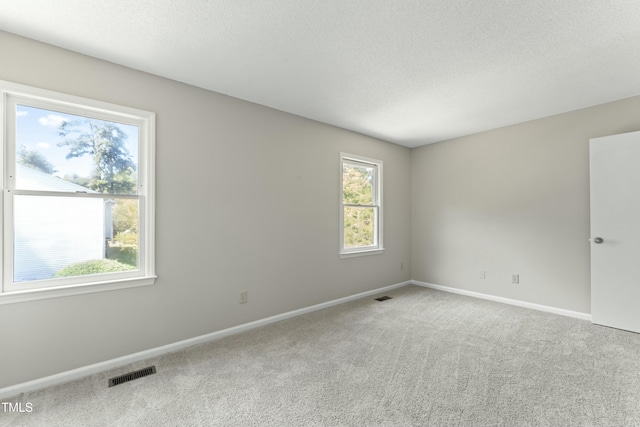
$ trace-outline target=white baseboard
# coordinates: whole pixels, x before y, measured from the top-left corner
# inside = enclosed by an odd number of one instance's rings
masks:
[[[277,315],[196,337],[113,359],[64,372],[0,389],[0,399],[16,396],[22,393],[29,392],[64,383],[121,366],[173,352],[198,344],[216,340],[242,332],[294,317],[302,315],[373,295],[412,284],[412,280],[353,295]]]
[[[411,280],[412,284],[428,288],[477,298],[484,299],[507,304],[556,314],[590,321],[592,320],[591,314],[573,311],[542,305],[522,301],[486,294],[465,290],[439,285],[413,280]]]

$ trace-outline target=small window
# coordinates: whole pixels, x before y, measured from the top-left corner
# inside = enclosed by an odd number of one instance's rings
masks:
[[[2,140],[5,155],[3,165],[3,206],[4,248],[1,302],[17,301],[154,283],[153,218],[154,114],[142,111],[0,81],[3,97],[2,108],[5,130]]]
[[[375,160],[353,155],[341,153],[341,168],[340,251],[342,257],[379,253],[383,250],[382,235],[382,161]]]

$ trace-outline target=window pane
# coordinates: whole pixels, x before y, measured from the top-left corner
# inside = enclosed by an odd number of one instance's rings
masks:
[[[375,208],[365,207],[344,207],[344,248],[354,248],[366,246],[372,246],[376,244],[375,239],[375,233],[376,213]]]
[[[15,224],[14,245],[14,282],[19,282],[120,271],[135,270],[138,265],[138,203],[136,199],[27,196],[18,194],[14,199]]]
[[[137,194],[138,138],[138,127],[130,125],[80,116],[22,105],[16,105],[16,189],[28,190],[74,192],[82,191],[112,194]]]
[[[373,192],[373,183],[375,168],[366,166],[354,165],[345,163],[343,166],[343,204],[374,205]]]

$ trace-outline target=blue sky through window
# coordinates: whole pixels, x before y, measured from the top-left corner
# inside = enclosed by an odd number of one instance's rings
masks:
[[[59,133],[60,124],[64,121],[73,122],[77,121],[88,127],[86,117],[22,105],[18,105],[16,113],[16,148],[26,147],[28,150],[38,152],[50,162],[56,171],[53,175],[62,178],[76,174],[81,177],[90,177],[94,169],[93,156],[86,154],[77,158],[65,159],[69,151],[69,147],[57,145],[65,139]],[[116,124],[119,129],[127,135],[125,145],[134,164],[138,165],[138,127],[121,123],[109,122]],[[90,121],[101,122],[105,121],[89,118]]]

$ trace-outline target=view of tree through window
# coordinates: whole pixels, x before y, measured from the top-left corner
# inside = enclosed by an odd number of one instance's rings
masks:
[[[138,135],[139,130],[137,126],[75,115],[24,105],[16,105],[16,148],[15,189],[21,193],[14,198],[14,282],[16,282],[138,269],[138,246],[139,201],[137,197]],[[86,193],[85,197],[73,196],[79,193]]]
[[[375,168],[372,166],[358,165],[344,162],[342,179],[343,185],[344,233],[344,248],[354,248],[375,245],[375,229],[376,223],[375,218],[376,212],[374,190]]]

